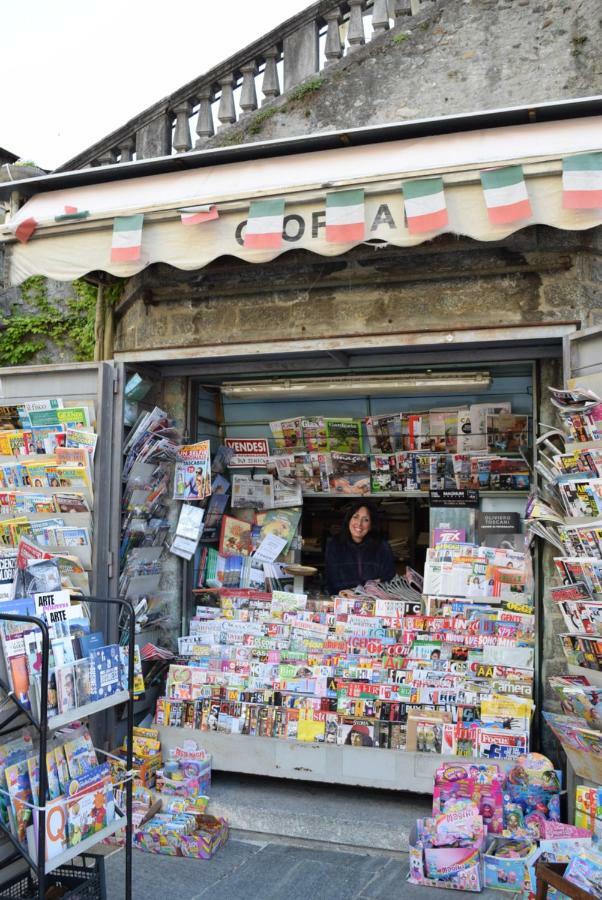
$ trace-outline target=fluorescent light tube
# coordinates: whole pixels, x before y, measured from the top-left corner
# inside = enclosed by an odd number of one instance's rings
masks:
[[[482,391],[489,387],[492,381],[490,372],[435,373],[413,373],[389,375],[361,375],[340,377],[336,376],[231,382],[223,383],[220,390],[225,397],[241,399],[264,399],[275,398],[349,396],[367,394],[382,395],[427,394],[431,393],[440,394]]]

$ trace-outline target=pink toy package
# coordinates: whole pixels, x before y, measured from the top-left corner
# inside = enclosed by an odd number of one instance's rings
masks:
[[[503,775],[497,765],[478,765],[466,763],[445,764],[436,771],[433,798],[433,816],[444,813],[449,804],[464,799],[472,800],[478,807],[488,832],[500,834],[503,829]]]

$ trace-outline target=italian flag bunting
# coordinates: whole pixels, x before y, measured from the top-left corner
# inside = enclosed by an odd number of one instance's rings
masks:
[[[279,249],[282,243],[285,200],[281,198],[252,201],[250,205],[243,246],[247,249]]]
[[[54,221],[58,223],[62,222],[86,219],[89,215],[89,210],[80,211],[75,207],[66,205],[64,208],[64,212],[54,217]]]
[[[365,232],[364,189],[352,189],[342,191],[330,192],[326,194],[326,241],[334,243],[346,243],[365,240]]]
[[[21,243],[26,243],[31,237],[35,231],[39,223],[35,218],[30,217],[15,225],[8,223],[8,228]]]
[[[139,260],[141,255],[142,233],[144,214],[134,214],[136,215],[116,217],[114,223],[111,250],[111,262],[130,262]]]
[[[516,165],[485,171],[480,173],[489,219],[492,224],[505,224],[528,218],[532,215],[532,211],[523,174],[522,166]]]
[[[581,154],[563,159],[563,207],[570,209],[585,209],[602,208],[602,152],[593,152]]]
[[[188,226],[195,225],[214,220],[219,218],[217,207],[214,205],[200,205],[181,208],[177,209],[181,216],[181,224]]]
[[[448,217],[444,192],[443,179],[439,177],[425,179],[413,180],[402,184],[407,222],[410,233],[415,234],[438,230],[448,225]]]

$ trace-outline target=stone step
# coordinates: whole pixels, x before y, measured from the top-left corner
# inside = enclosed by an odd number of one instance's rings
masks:
[[[275,779],[214,773],[209,811],[213,814],[223,816],[229,821],[231,828],[241,833],[316,842],[350,848],[407,854],[409,833],[416,818],[430,813],[431,800],[423,796],[396,792],[374,791],[364,788],[342,788],[312,783],[289,782]]]

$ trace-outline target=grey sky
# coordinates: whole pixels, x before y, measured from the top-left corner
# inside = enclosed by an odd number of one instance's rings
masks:
[[[171,0],[167,3],[156,0],[30,0],[26,3],[2,2],[2,55],[3,87],[0,145],[11,151],[46,168],[54,168],[155,101],[200,74],[308,5],[309,0]]]

